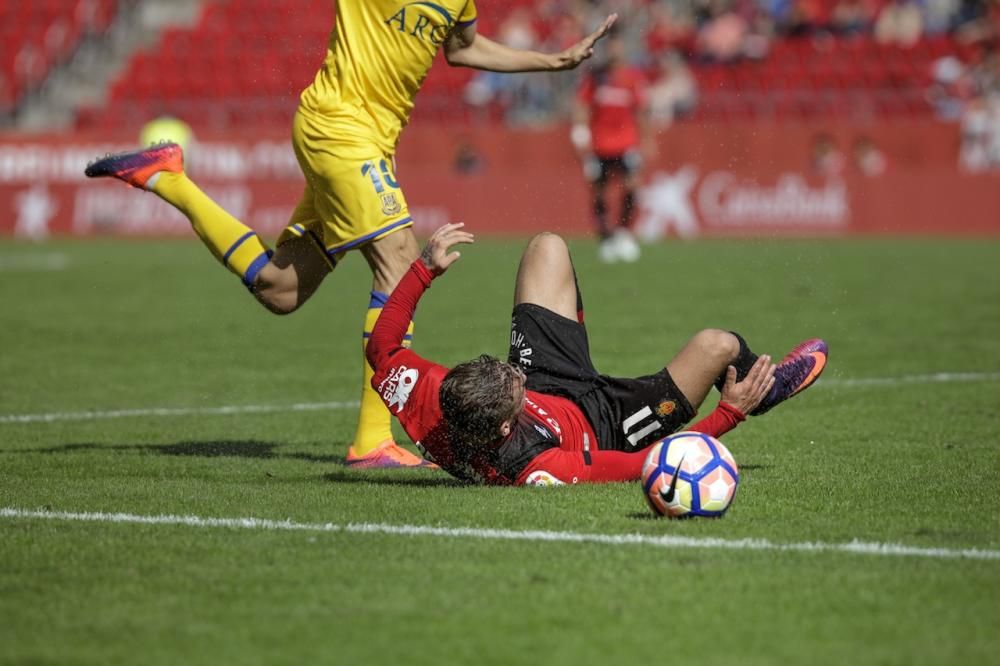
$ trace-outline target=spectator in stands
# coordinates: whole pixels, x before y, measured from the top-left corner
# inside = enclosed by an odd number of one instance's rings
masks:
[[[665,52],[674,50],[685,51],[692,50],[695,40],[694,19],[690,12],[691,3],[675,3],[653,2],[647,7],[646,26],[646,49],[652,57],[656,58]]]
[[[965,43],[971,44],[996,42],[1000,37],[1000,0],[964,0],[960,9],[955,32],[958,39]]]
[[[784,30],[789,37],[800,37],[809,36],[825,29],[827,22],[824,12],[824,5],[818,0],[793,0]]]
[[[749,26],[746,20],[734,11],[727,0],[714,0],[710,8],[711,15],[699,32],[696,43],[696,49],[699,57],[706,62],[730,63],[741,59],[745,56],[746,39],[749,35]]]
[[[924,35],[931,35],[944,33],[950,30],[959,11],[961,0],[923,0],[924,22]]]
[[[845,164],[845,159],[832,135],[825,133],[820,133],[815,136],[813,140],[810,169],[814,175],[824,178],[838,178],[843,175]]]
[[[933,109],[937,118],[947,121],[956,121],[961,118],[967,101],[973,93],[973,79],[963,64],[957,57],[949,55],[938,59],[931,65],[932,75],[932,81],[926,92],[926,99]]]
[[[869,10],[869,3],[864,0],[838,0],[834,6],[831,15],[831,30],[836,34],[842,36],[854,36],[864,34],[870,30],[872,21],[872,15]]]
[[[496,100],[500,101],[507,111],[507,121],[516,123],[534,120],[549,112],[554,105],[552,83],[551,79],[522,74],[513,74],[482,71],[469,84],[464,97],[467,102],[476,106],[484,106]],[[519,50],[534,50],[542,47],[533,23],[533,16],[527,7],[519,7],[512,10],[503,21],[498,31],[499,41],[506,46]]]
[[[875,39],[881,43],[894,44],[905,47],[911,46],[919,40],[923,33],[923,18],[922,13],[917,3],[912,0],[891,0],[882,10],[879,14],[874,27]]]
[[[973,68],[971,75],[972,81],[977,91],[981,94],[987,97],[1000,94],[1000,52],[996,48],[992,48],[985,53],[981,62]]]
[[[1000,165],[1000,108],[1000,104],[995,104],[993,109],[985,97],[976,97],[968,104],[961,121],[961,144],[959,156],[959,165],[963,170],[973,173],[980,173]]]
[[[668,51],[658,58],[656,75],[648,90],[649,112],[650,119],[655,125],[669,126],[676,118],[685,116],[693,111],[697,103],[697,83],[682,55],[676,51]]]
[[[853,148],[853,165],[857,172],[866,177],[873,178],[884,175],[888,169],[888,161],[884,153],[878,149],[871,138],[866,135],[860,135],[855,140]]]

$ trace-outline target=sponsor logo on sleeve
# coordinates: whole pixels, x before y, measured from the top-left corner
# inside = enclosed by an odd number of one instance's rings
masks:
[[[399,366],[391,371],[388,377],[378,385],[378,391],[390,410],[394,410],[397,414],[402,411],[419,377],[418,369]]]

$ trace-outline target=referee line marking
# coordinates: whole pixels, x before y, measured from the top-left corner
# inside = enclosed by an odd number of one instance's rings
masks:
[[[562,543],[589,543],[617,546],[635,545],[674,549],[741,550],[788,552],[827,552],[877,556],[1000,561],[1000,550],[969,548],[964,549],[921,547],[889,543],[854,541],[841,543],[807,542],[780,543],[758,538],[732,539],[659,535],[578,533],[565,531],[517,530],[366,523],[302,523],[289,520],[280,521],[250,517],[230,518],[166,515],[140,515],[125,513],[73,512],[22,509],[13,507],[0,508],[0,519],[45,520],[122,524],[159,525],[265,531],[290,531],[359,534],[381,534],[409,537],[432,537],[439,538]]]
[[[0,414],[0,424],[37,423],[46,423],[66,421],[89,421],[136,417],[216,416],[221,415],[261,414],[285,412],[334,411],[359,408],[359,401],[338,401],[310,403],[246,405],[234,405],[210,407],[164,407],[23,414]],[[819,381],[816,387],[845,388],[915,384],[988,382],[1000,382],[1000,372],[939,372],[939,373],[890,377],[848,378],[826,378]]]

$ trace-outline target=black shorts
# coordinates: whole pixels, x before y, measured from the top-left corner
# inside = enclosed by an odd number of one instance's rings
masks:
[[[623,176],[628,176],[637,172],[641,167],[641,156],[636,150],[629,150],[621,155],[607,156],[597,158],[599,169],[596,180],[597,184],[606,184],[614,174],[620,174]]]
[[[691,419],[696,413],[665,369],[654,374],[635,378],[615,378],[598,373],[590,359],[588,338],[584,325],[535,304],[524,303],[514,306],[508,362],[518,364],[526,372],[528,390],[567,398],[579,406],[595,431],[600,449],[631,451],[639,450],[674,432]]]

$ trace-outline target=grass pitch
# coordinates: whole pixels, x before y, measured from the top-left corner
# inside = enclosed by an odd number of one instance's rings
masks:
[[[702,664],[990,663],[1000,649],[1000,559],[747,548],[731,541],[756,538],[779,544],[871,542],[932,549],[1000,551],[1000,244],[994,241],[876,239],[860,241],[711,241],[650,246],[636,266],[600,266],[592,243],[574,243],[595,362],[604,372],[627,375],[656,371],[695,330],[710,326],[739,330],[756,350],[779,355],[803,338],[820,334],[831,343],[831,365],[815,388],[725,437],[743,474],[735,504],[725,519],[674,522],[649,518],[637,484],[538,489],[482,488],[459,485],[440,471],[351,471],[341,464],[353,432],[359,375],[359,331],[370,279],[359,256],[346,260],[303,310],[287,318],[270,316],[195,242],[0,243],[0,509],[286,520],[309,524],[445,527],[440,535],[221,527],[0,516],[0,663],[219,663],[590,664],[677,660]],[[448,365],[484,352],[504,355],[514,275],[522,241],[481,241],[427,294],[417,316],[415,349]],[[448,528],[531,530],[565,533],[690,537],[696,547],[464,537]]]

